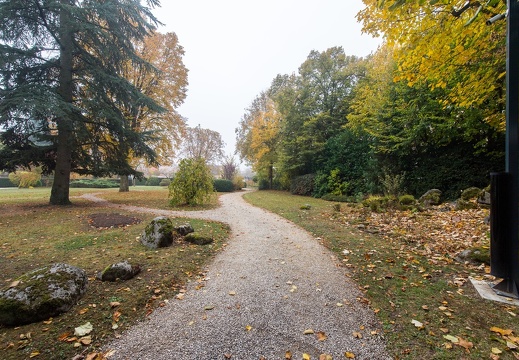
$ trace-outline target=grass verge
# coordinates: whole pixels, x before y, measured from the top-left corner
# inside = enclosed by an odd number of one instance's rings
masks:
[[[45,321],[14,328],[0,326],[0,358],[7,360],[36,358],[41,359],[70,359],[79,354],[91,354],[123,331],[150,314],[158,307],[164,306],[181,291],[187,282],[200,280],[204,275],[201,270],[215,254],[222,249],[229,233],[228,227],[220,223],[198,220],[183,218],[172,219],[176,224],[190,222],[199,234],[212,236],[215,240],[213,244],[202,246],[180,243],[168,248],[149,250],[140,244],[139,237],[145,227],[154,216],[105,208],[76,197],[88,191],[104,194],[109,197],[125,197],[113,189],[71,189],[73,205],[62,207],[48,205],[50,189],[10,189],[0,191],[0,203],[2,207],[0,251],[0,287],[5,288],[17,277],[36,268],[57,262],[64,262],[84,269],[90,278],[86,295],[67,313]],[[95,278],[95,274],[109,265],[124,260],[141,265],[142,271],[136,278],[122,282],[101,282]],[[130,226],[98,229],[89,225],[90,215],[110,212],[139,218],[142,222]],[[167,204],[167,191],[153,190],[132,191],[127,203],[151,207],[165,194],[161,201]],[[75,328],[88,322],[93,325],[92,342],[86,345],[78,342],[73,335]],[[114,309],[109,303],[120,303]]]
[[[295,196],[283,192],[261,191],[245,194],[245,199],[251,203],[279,214],[304,228],[337,254],[353,279],[365,295],[357,300],[370,305],[382,324],[390,353],[396,359],[519,359],[516,348],[519,341],[519,327],[516,316],[518,309],[511,305],[492,302],[481,298],[468,280],[468,276],[485,277],[485,266],[475,266],[454,261],[448,253],[426,253],[413,246],[413,239],[405,236],[384,236],[368,233],[341,221],[342,214],[348,210],[344,203],[340,212],[333,208],[334,203],[312,198]],[[358,224],[364,222],[367,215],[360,210]],[[456,227],[444,224],[445,231],[456,231]],[[441,234],[447,238],[449,234]],[[451,237],[456,238],[454,232]]]

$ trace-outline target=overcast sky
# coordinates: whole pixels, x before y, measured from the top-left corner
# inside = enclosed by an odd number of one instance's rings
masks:
[[[186,101],[178,111],[187,119],[190,127],[198,126],[220,132],[226,144],[225,154],[235,153],[235,129],[246,109],[260,92],[267,89],[275,75],[297,73],[299,67],[306,59],[311,50],[323,51],[334,46],[343,46],[346,55],[365,56],[376,50],[380,40],[361,33],[361,26],[354,17],[363,6],[362,0],[181,0],[161,0],[162,7],[154,11],[165,26],[160,28],[160,32],[175,32],[185,51],[184,64],[189,70],[188,77],[189,83]]]

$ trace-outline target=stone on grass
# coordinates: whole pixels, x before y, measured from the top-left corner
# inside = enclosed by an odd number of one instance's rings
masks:
[[[204,236],[196,233],[190,233],[185,236],[184,239],[187,242],[198,245],[206,245],[211,243],[215,240],[212,238],[208,236]]]
[[[127,280],[131,279],[137,275],[141,270],[140,265],[130,265],[127,261],[123,261],[118,263],[112,264],[107,267],[101,272],[98,275],[98,279],[102,281],[109,281],[113,282],[117,280]]]
[[[9,326],[16,326],[41,321],[58,315],[71,309],[83,295],[86,290],[88,279],[84,270],[67,264],[58,263],[26,273],[10,284],[8,288],[0,290],[0,323]]]
[[[184,224],[174,228],[174,229],[179,235],[184,236],[190,233],[194,233],[194,229],[191,224],[187,223],[185,224]]]
[[[173,242],[174,238],[174,228],[172,222],[169,218],[162,216],[153,219],[146,227],[140,238],[141,243],[147,247],[153,249],[171,246]]]
[[[438,189],[433,189],[429,190],[425,193],[418,199],[419,203],[426,207],[433,205],[439,205],[442,192]]]

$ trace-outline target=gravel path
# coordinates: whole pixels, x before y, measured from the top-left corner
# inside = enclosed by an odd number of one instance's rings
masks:
[[[293,359],[302,359],[304,352],[317,360],[321,354],[330,354],[335,359],[345,359],[345,352],[353,353],[356,359],[390,359],[386,352],[379,325],[372,311],[362,301],[362,294],[355,283],[348,278],[346,270],[340,266],[335,256],[325,248],[312,236],[292,223],[276,215],[247,204],[241,197],[243,193],[232,193],[221,196],[221,207],[214,210],[189,213],[147,209],[108,203],[104,205],[139,212],[145,211],[168,216],[186,216],[227,222],[231,227],[232,233],[225,251],[219,253],[207,270],[204,286],[197,291],[195,282],[190,284],[183,300],[172,299],[167,306],[158,310],[145,321],[134,326],[106,348],[116,350],[111,359],[178,359],[182,360],[231,359],[284,359],[287,351],[291,352]],[[91,196],[83,196],[91,200],[102,201]],[[315,334],[303,334],[311,328]]]

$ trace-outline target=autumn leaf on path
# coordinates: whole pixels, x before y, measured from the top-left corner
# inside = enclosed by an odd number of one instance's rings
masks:
[[[287,360],[291,360],[292,358],[292,353],[290,351],[286,351],[285,355],[285,359]]]
[[[331,355],[327,354],[322,354],[319,356],[319,360],[333,360],[333,357]]]
[[[350,359],[354,359],[355,357],[355,355],[353,353],[349,352],[345,352],[345,354],[344,354],[346,358]]]
[[[324,332],[320,331],[319,332],[318,331],[316,335],[318,340],[319,341],[325,341],[327,339],[327,335]]]

